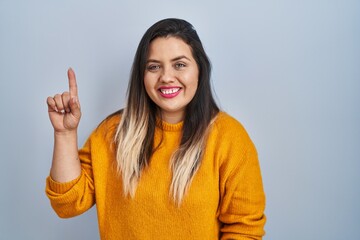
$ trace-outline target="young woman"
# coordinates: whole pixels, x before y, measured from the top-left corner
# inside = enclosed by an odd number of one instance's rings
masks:
[[[158,22],[148,29],[141,40],[136,53],[129,82],[127,103],[124,109],[109,116],[97,127],[79,151],[77,145],[77,128],[81,115],[75,75],[72,69],[68,71],[69,91],[47,98],[50,119],[54,129],[55,139],[53,159],[50,175],[47,180],[46,192],[56,213],[63,218],[76,216],[86,211],[96,203],[101,239],[261,239],[264,234],[265,215],[264,217],[265,199],[256,149],[245,130],[239,122],[224,112],[220,112],[213,98],[210,83],[210,63],[196,32],[190,23],[179,19],[166,19]]]

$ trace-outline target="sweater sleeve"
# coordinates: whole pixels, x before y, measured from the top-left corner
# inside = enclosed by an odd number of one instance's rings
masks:
[[[229,239],[248,240],[260,240],[265,233],[264,228],[266,218],[264,214],[265,204],[265,196],[263,188],[259,163],[255,146],[241,125],[235,124],[235,128],[225,137],[226,146],[223,155],[224,160],[221,165],[220,170],[220,185],[221,197],[219,219],[222,224],[221,231],[221,240]]]
[[[50,201],[52,207],[59,217],[63,218],[67,218],[76,216],[81,214],[86,211],[94,205],[95,201],[95,196],[93,176],[91,160],[91,136],[86,142],[82,149],[79,150],[79,158],[81,162],[81,175],[77,178],[69,182],[61,183],[55,181],[49,176],[46,182],[46,193]]]

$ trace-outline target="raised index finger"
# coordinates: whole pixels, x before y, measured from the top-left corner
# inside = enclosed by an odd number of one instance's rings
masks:
[[[77,85],[75,73],[71,67],[70,69],[69,67],[68,72],[69,88],[70,98],[77,97],[78,95]]]

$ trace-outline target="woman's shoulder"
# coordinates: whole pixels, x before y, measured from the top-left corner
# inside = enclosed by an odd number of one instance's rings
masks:
[[[232,130],[232,129],[236,130],[240,130],[245,131],[244,127],[243,126],[237,119],[225,112],[222,111],[217,114],[217,115],[214,122],[216,127],[222,129],[220,130],[225,130],[227,129]]]
[[[122,110],[120,110],[113,113],[108,116],[102,121],[101,121],[97,127],[94,131],[94,134],[104,134],[104,132],[107,136],[110,132],[112,136],[113,135],[114,135],[116,131],[121,118],[122,112]]]
[[[240,138],[244,141],[244,140],[251,141],[251,140],[247,132],[242,123],[232,116],[225,112],[219,112],[216,117],[213,126],[213,131],[215,131],[219,137],[229,138],[233,139]]]

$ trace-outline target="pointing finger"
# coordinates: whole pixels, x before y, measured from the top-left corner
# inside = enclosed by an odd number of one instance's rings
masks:
[[[77,97],[78,95],[77,85],[75,73],[72,68],[69,68],[68,70],[68,74],[69,86],[70,98]]]
[[[77,97],[72,98],[69,102],[69,106],[71,110],[71,114],[77,119],[80,119],[81,115],[81,111],[79,102],[78,101]]]

